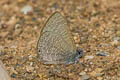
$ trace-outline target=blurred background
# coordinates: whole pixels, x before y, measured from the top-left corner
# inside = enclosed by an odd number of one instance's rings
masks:
[[[120,45],[120,0],[0,0],[0,59],[4,64],[5,65],[12,80],[44,80],[48,79],[53,80],[108,80],[120,80]],[[37,55],[36,48],[37,42],[39,38],[41,29],[44,25],[48,18],[56,11],[58,11],[64,16],[67,21],[74,38],[76,45],[77,46],[78,46],[84,50],[84,57],[80,59],[80,63],[78,64],[73,64],[68,66],[62,65],[59,67],[56,65],[44,65],[39,62],[36,57]]]

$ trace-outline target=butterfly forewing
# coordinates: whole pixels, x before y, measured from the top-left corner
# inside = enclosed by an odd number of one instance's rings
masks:
[[[40,36],[38,43],[38,53],[40,57],[40,59],[49,63],[64,62],[65,59],[63,59],[67,57],[66,56],[72,55],[70,54],[74,51],[76,51],[76,49],[72,36],[66,21],[63,16],[59,13],[57,13],[59,12],[55,13],[50,17],[45,25],[41,31]]]

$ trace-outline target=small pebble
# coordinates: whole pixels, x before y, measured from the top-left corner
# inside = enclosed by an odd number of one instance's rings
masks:
[[[111,45],[112,44],[108,44],[106,43],[107,44],[102,44],[96,45],[99,47],[110,47]]]
[[[19,3],[21,3],[25,2],[25,0],[18,0]]]
[[[100,51],[95,54],[98,56],[109,56],[106,54],[108,53],[104,51]]]
[[[29,66],[26,67],[27,72],[33,72],[34,68],[35,67]]]
[[[103,77],[97,77],[97,80],[103,80]]]
[[[5,49],[4,48],[3,46],[0,46],[0,55],[3,55],[4,53],[5,52],[1,52]]]
[[[30,66],[33,66],[33,62],[32,63],[31,61]]]
[[[28,5],[24,6],[21,10],[22,13],[27,14],[30,12],[34,11],[33,10],[32,6]]]
[[[15,25],[17,21],[17,20],[16,16],[12,16],[7,23],[8,25],[13,27],[13,25]],[[8,26],[8,28],[9,28],[9,27]]]
[[[56,3],[54,3],[53,6],[56,10],[57,9],[59,8],[59,5]]]
[[[4,52],[0,51],[0,56],[6,54]]]
[[[78,36],[74,36],[75,43],[80,43],[80,37]]]
[[[90,76],[85,74],[86,75],[82,75],[81,80],[86,80],[90,79]]]
[[[103,73],[96,73],[96,77],[99,77],[103,75]]]
[[[85,75],[87,73],[83,71],[84,72],[80,72],[79,75]]]
[[[17,64],[18,67],[21,67],[23,65],[21,64]]]
[[[93,56],[85,56],[85,60],[92,59],[95,57]]]
[[[96,72],[94,71],[93,70],[90,74],[90,76],[96,77],[94,76],[96,76]]]
[[[96,68],[94,72],[93,70],[90,74],[90,76],[96,77],[100,77],[104,74],[102,73],[103,69],[101,68]]]
[[[51,74],[52,73],[61,73],[62,71],[60,67],[56,67],[58,68],[50,69]]]
[[[120,46],[117,46],[117,49],[120,50]]]
[[[11,76],[12,78],[16,78],[16,74],[14,72]]]
[[[120,37],[114,37],[113,40],[115,40],[120,41]]]
[[[120,37],[114,37],[113,40],[112,44],[115,45],[117,45],[120,40]]]

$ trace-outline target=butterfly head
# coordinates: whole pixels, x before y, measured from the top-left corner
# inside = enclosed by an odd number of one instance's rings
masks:
[[[78,61],[80,57],[84,56],[83,55],[83,50],[82,49],[78,49],[78,50],[72,52],[72,55],[68,56],[69,57],[65,59],[68,59],[66,60],[66,64],[71,64]]]

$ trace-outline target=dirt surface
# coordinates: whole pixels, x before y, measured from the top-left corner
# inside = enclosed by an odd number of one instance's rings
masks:
[[[7,69],[12,79],[13,80],[66,80],[89,80],[87,79],[94,80],[120,80],[120,25],[120,0],[0,0],[0,60],[3,62]],[[76,45],[81,47],[84,51],[84,55],[77,63],[69,65],[45,65],[40,62],[37,57],[37,53],[36,46],[40,35],[40,31],[49,17],[51,15],[56,11],[58,11],[62,13],[65,17],[67,21],[74,36],[73,38],[75,39]]]

